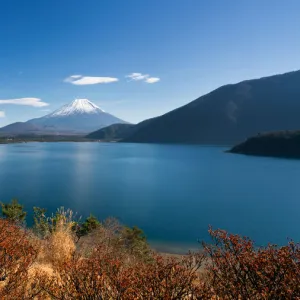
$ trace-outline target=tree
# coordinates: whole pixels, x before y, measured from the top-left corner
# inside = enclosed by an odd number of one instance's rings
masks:
[[[19,202],[15,199],[14,199],[10,202],[12,203],[2,203],[1,201],[2,214],[4,217],[14,222],[24,222],[27,214],[23,209],[24,206],[18,203]]]
[[[47,217],[46,214],[47,210],[44,208],[34,207],[34,216],[33,214],[34,224],[33,229],[36,235],[37,235],[41,238],[46,238],[54,232],[60,230],[61,230],[63,226],[66,230],[70,230],[75,233],[78,229],[78,222],[75,221],[75,216],[72,210],[69,209],[65,210],[64,207],[60,207],[51,217]]]
[[[49,224],[48,220],[46,216],[46,209],[38,207],[33,207],[34,214],[33,218],[34,220],[34,224],[33,229],[35,233],[39,236],[43,238],[49,234],[50,232]]]
[[[147,242],[146,237],[141,229],[136,226],[131,227],[133,228],[128,227],[124,227],[123,231],[122,232],[121,237],[124,242],[126,248],[129,250],[130,254],[134,254],[140,256],[146,256],[149,252],[149,247]]]
[[[78,239],[81,239],[79,238],[88,234],[94,230],[100,227],[101,225],[100,221],[94,216],[91,213],[90,215],[80,226],[77,222],[75,225],[75,229]]]

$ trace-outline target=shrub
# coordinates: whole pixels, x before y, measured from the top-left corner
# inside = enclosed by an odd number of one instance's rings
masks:
[[[213,230],[210,228],[209,232],[214,242],[214,245],[207,244],[203,244],[206,253],[210,259],[211,263],[207,267],[208,284],[212,287],[216,295],[222,299],[300,299],[300,247],[291,241],[287,246],[281,247],[270,245],[264,248],[255,249],[253,241],[248,238],[230,234],[223,230]]]
[[[25,295],[31,294],[29,293],[34,291],[28,288],[28,284],[29,280],[28,275],[28,270],[33,263],[37,255],[37,250],[34,244],[34,240],[32,240],[27,232],[9,220],[0,219],[0,299],[23,299]]]
[[[201,295],[199,270],[205,258],[202,253],[192,254],[179,258],[163,258],[162,256],[154,255],[154,262],[144,264],[139,266],[135,282],[135,292],[138,299],[166,299],[170,300],[181,299],[197,299]]]
[[[203,255],[190,255],[182,259],[166,259],[159,256],[155,256],[153,261],[129,266],[122,261],[104,252],[101,247],[97,247],[89,258],[74,257],[60,272],[60,278],[49,282],[44,288],[55,298],[60,299],[122,299],[126,300],[137,299],[164,299],[168,300],[183,299],[195,299],[199,293],[196,281],[198,277],[197,271],[203,260]]]
[[[97,248],[89,258],[83,258],[79,256],[74,256],[71,261],[65,264],[60,271],[60,278],[53,278],[53,280],[46,282],[46,284],[43,288],[56,299],[133,299],[135,298],[127,296],[131,294],[129,289],[134,280],[133,269],[129,269],[124,266],[122,262],[109,256],[105,256],[101,249]]]
[[[267,247],[255,248],[253,241],[248,238],[230,234],[223,230],[208,229],[213,242],[209,244],[203,242],[203,249],[197,253],[191,253],[185,256],[160,256],[151,252],[143,232],[137,227],[124,227],[115,219],[111,218],[101,222],[91,215],[81,224],[75,221],[72,211],[61,208],[51,218],[47,218],[45,209],[34,207],[34,235],[18,224],[23,218],[23,207],[14,201],[9,205],[5,207],[6,219],[0,219],[0,299],[122,299],[126,300],[159,299],[165,300],[186,299],[229,299],[248,299],[263,300],[300,299],[300,246],[291,241],[285,246],[268,245]],[[80,228],[82,237],[79,244],[75,241]]]

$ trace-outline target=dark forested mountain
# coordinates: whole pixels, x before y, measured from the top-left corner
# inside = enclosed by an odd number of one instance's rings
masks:
[[[247,140],[233,147],[229,152],[234,153],[250,155],[269,156],[279,157],[294,158],[300,158],[300,131],[281,131],[277,132],[263,133],[253,137],[248,138]]]
[[[237,142],[242,141],[248,137],[264,131],[289,130],[300,129],[300,71],[296,71],[288,73],[259,79],[249,80],[234,84],[223,86],[197,99],[186,105],[159,117],[148,120],[136,125],[136,130],[128,137],[123,140],[129,142],[172,143],[200,143],[223,144],[233,144]]]
[[[109,141],[113,140],[117,140],[125,138],[132,133],[132,129],[134,128],[134,124],[124,124],[120,123],[122,124],[114,124],[93,132],[86,136],[86,138],[90,139],[109,140]]]
[[[20,122],[11,124],[0,129],[0,133],[5,134],[59,134],[85,134],[116,123],[128,123],[106,112],[90,101],[86,99],[76,99],[70,103],[47,115],[40,118],[33,119],[26,122]]]

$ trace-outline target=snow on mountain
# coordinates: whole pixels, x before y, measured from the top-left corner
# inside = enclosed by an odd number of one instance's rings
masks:
[[[65,105],[57,110],[51,113],[44,117],[50,117],[48,118],[55,117],[68,116],[72,115],[81,114],[95,114],[104,113],[105,111],[87,99],[76,99],[70,103]]]
[[[128,123],[106,112],[92,102],[87,99],[77,99],[51,113],[39,118],[32,119],[24,123],[14,123],[0,129],[0,132],[4,133],[25,134],[61,134],[65,135],[72,134],[86,134],[117,123]]]
[[[107,126],[118,123],[128,123],[104,111],[95,104],[87,99],[76,99],[70,103],[61,107],[57,110],[43,117],[37,119],[29,120],[28,122],[42,127],[43,130],[59,132],[60,133],[89,133]]]

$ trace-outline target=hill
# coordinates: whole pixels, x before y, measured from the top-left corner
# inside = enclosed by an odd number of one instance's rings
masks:
[[[264,131],[293,130],[300,128],[300,120],[299,116],[300,108],[300,71],[294,71],[289,73],[251,80],[244,81],[236,84],[231,84],[223,86],[193,101],[188,104],[159,117],[148,120],[136,125],[136,130],[129,137],[124,139],[125,142],[166,143],[195,143],[218,144],[226,144],[231,145],[244,140],[248,137]]]
[[[124,124],[120,123],[122,124],[114,124],[101,129],[91,133],[86,136],[86,138],[91,139],[107,140],[109,141],[113,140],[117,140],[125,138],[132,133],[132,129],[134,128],[134,124]]]
[[[234,153],[250,155],[267,156],[281,157],[292,158],[300,158],[300,131],[282,131],[278,132],[272,132],[268,133],[260,134],[254,137],[249,138],[244,142],[233,147],[229,152]]]

